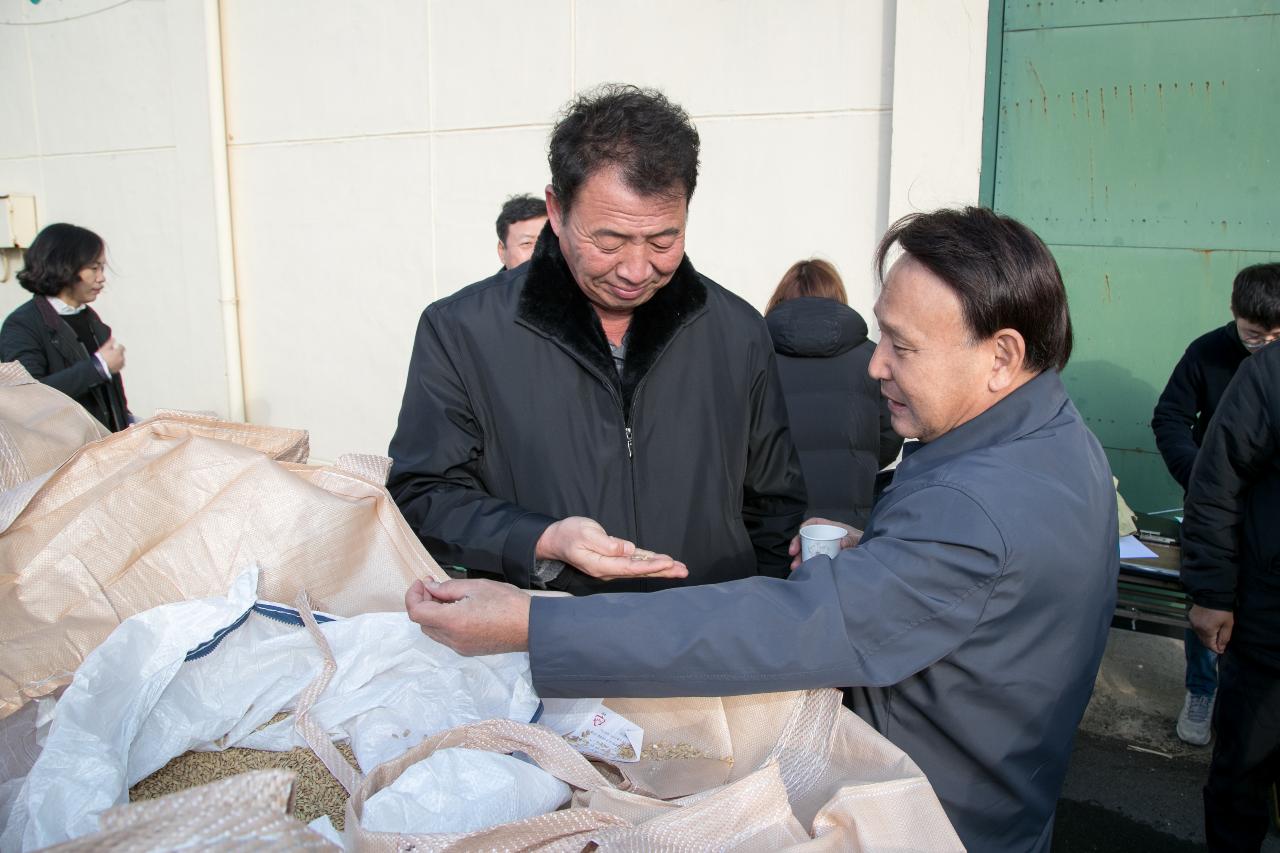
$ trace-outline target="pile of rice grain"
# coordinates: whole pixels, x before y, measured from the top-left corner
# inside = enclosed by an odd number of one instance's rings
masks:
[[[294,771],[298,776],[294,791],[294,816],[306,824],[322,815],[329,815],[338,831],[343,830],[347,793],[313,752],[307,748],[296,748],[288,752],[274,752],[233,747],[220,752],[186,752],[129,789],[130,802],[151,799],[212,782],[252,770],[283,769]],[[353,767],[359,768],[348,743],[334,745]]]

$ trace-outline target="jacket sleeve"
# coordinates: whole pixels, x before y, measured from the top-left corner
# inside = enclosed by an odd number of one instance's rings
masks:
[[[743,486],[742,519],[754,547],[759,574],[780,578],[786,577],[790,569],[789,543],[797,532],[808,502],[798,457],[791,436],[785,402],[772,349],[765,334],[766,361],[752,388],[747,461]]]
[[[1208,427],[1190,479],[1182,527],[1182,581],[1196,605],[1225,611],[1234,609],[1238,566],[1241,556],[1240,535],[1245,493],[1280,449],[1278,440],[1280,405],[1266,379],[1265,362],[1256,356],[1246,359],[1228,387]]]
[[[393,461],[387,487],[407,521],[437,561],[505,576],[513,584],[529,588],[537,539],[554,520],[488,494],[480,474],[485,448],[485,436],[472,407],[467,387],[434,326],[429,308],[421,317],[413,349],[398,425],[388,451]]]
[[[856,548],[843,551],[834,560],[821,555],[806,562],[786,580],[756,577],[733,582],[639,594],[607,594],[578,598],[535,598],[531,605],[529,643],[534,686],[542,697],[600,697],[715,696],[839,686],[884,686],[898,683],[945,657],[966,640],[979,620],[1006,563],[1003,539],[985,512],[969,497],[950,487],[934,485],[900,499],[877,520],[877,534]]]
[[[1189,352],[1179,360],[1155,407],[1151,424],[1157,447],[1171,476],[1186,490],[1198,451],[1192,432],[1199,409],[1203,381]]]
[[[39,330],[11,315],[0,328],[0,361],[19,361],[32,377],[72,398],[80,397],[96,386],[106,381],[99,372],[91,358],[79,361],[61,370],[51,372],[43,341]]]

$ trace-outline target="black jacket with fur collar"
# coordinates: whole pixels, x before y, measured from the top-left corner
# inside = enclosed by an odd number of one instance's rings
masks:
[[[687,563],[687,581],[602,582],[568,569],[551,585],[577,593],[659,589],[667,586],[716,582],[762,573],[785,577],[788,565],[787,545],[802,518],[806,498],[767,330],[756,309],[696,272],[686,256],[670,282],[632,315],[623,374],[618,376],[599,319],[574,280],[548,227],[528,264],[487,279],[428,306],[419,322],[398,427],[390,447],[393,466],[388,488],[408,521],[438,561],[503,575],[514,584],[529,587],[536,541],[551,522],[573,515],[593,517],[610,533]]]

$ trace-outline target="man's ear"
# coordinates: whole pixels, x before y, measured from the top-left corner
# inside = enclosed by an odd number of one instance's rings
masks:
[[[988,386],[990,391],[997,392],[1005,391],[1015,384],[1025,370],[1026,354],[1025,339],[1016,329],[1005,328],[997,331],[992,338],[993,354],[992,369]]]
[[[505,268],[506,262],[506,252],[504,242],[499,240],[497,244],[497,254],[501,263],[502,263]]]
[[[545,188],[545,196],[549,223],[558,238],[561,234],[563,212],[559,200],[554,191],[552,185],[548,184]]]

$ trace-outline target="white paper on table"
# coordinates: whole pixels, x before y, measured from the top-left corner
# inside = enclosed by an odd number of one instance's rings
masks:
[[[1157,554],[1142,543],[1133,534],[1119,538],[1119,555],[1121,559],[1147,559],[1158,558]]]
[[[635,762],[639,760],[643,745],[644,729],[604,706],[601,699],[543,699],[543,712],[536,722],[549,728],[562,736],[581,753],[613,762]]]

